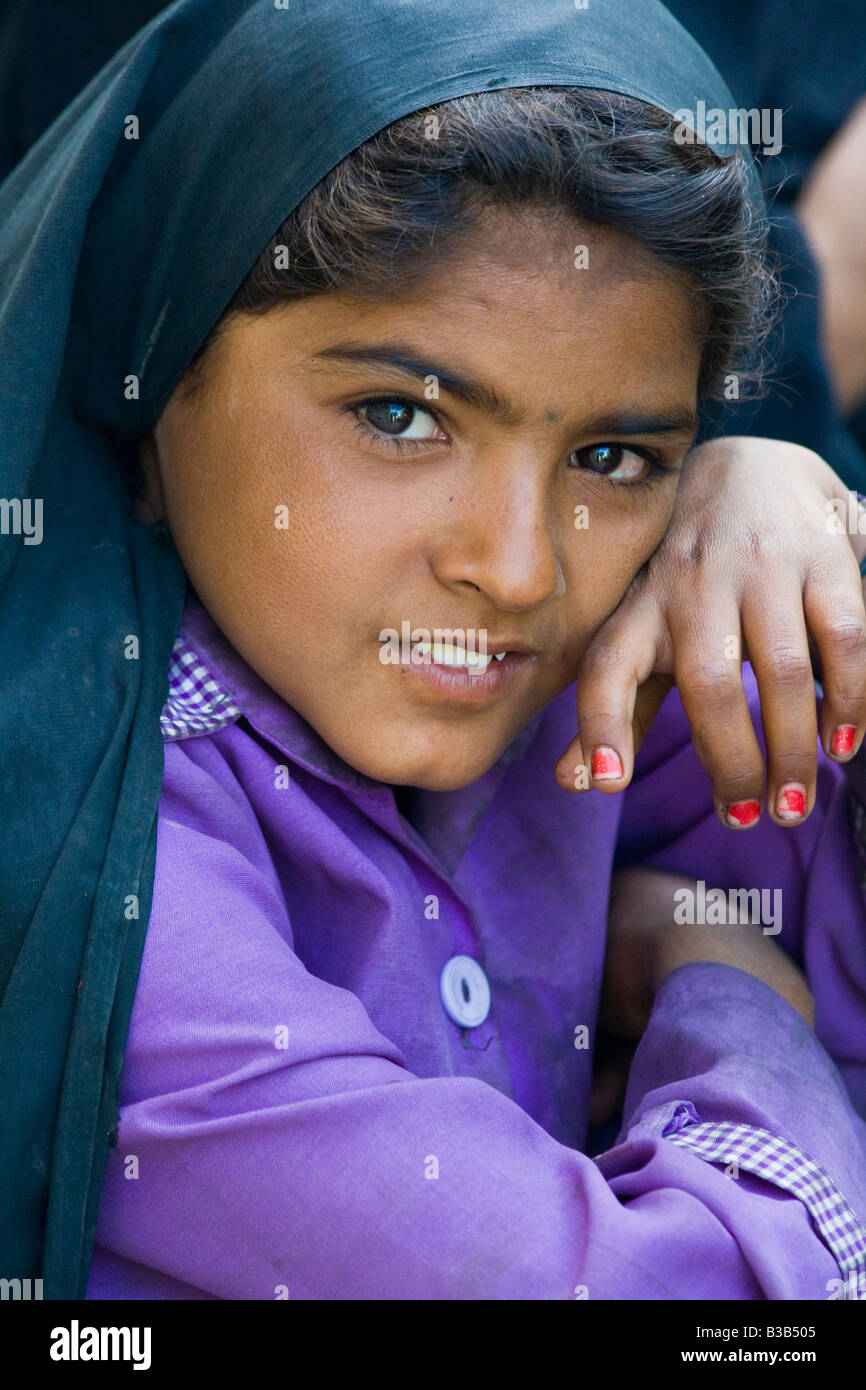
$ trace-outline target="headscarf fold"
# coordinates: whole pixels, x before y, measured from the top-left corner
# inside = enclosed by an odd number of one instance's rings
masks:
[[[670,113],[733,103],[705,54],[656,0],[590,0],[585,10],[566,0],[285,0],[178,0],[124,46],[60,116],[0,188],[0,504],[0,599],[2,811],[0,874],[0,1278],[42,1278],[47,1299],[84,1297],[108,1145],[116,1141],[119,1078],[151,901],[163,756],[159,716],[168,692],[167,666],[183,607],[185,572],[167,529],[132,518],[123,462],[160,416],[181,374],[260,252],[292,209],[341,158],[392,121],[437,102],[483,90],[535,85],[599,87],[643,99]],[[42,509],[42,533],[24,526]]]

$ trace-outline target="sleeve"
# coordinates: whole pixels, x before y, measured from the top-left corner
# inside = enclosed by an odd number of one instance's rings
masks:
[[[683,1115],[783,1132],[833,1176],[846,1212],[866,1209],[866,1193],[850,1107],[822,1045],[787,1003],[751,976],[719,964],[685,966],[664,981],[632,1069],[628,1119],[618,1145],[596,1160],[555,1141],[512,1100],[474,1077],[413,1075],[394,1045],[376,1029],[358,997],[308,972],[293,950],[291,923],[274,877],[257,857],[195,827],[160,817],[154,903],[129,1035],[122,1085],[118,1146],[109,1152],[97,1233],[99,1258],[165,1278],[160,1297],[321,1300],[724,1299],[824,1299],[846,1273],[800,1195],[744,1165],[738,1177],[679,1142]]]

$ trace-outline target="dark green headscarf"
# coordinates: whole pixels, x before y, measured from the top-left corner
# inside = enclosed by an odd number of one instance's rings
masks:
[[[178,0],[125,46],[57,120],[0,189],[0,486],[9,534],[0,535],[2,819],[0,857],[0,1277],[43,1277],[46,1298],[84,1297],[108,1144],[116,1137],[118,1085],[151,902],[163,754],[159,716],[168,692],[167,667],[184,600],[184,571],[167,530],[132,519],[122,458],[153,427],[181,374],[261,250],[294,206],[347,153],[395,119],[439,101],[486,89],[548,84],[599,87],[640,98],[668,112],[734,104],[709,59],[654,0],[506,0]],[[42,514],[42,539],[24,534],[28,504]]]

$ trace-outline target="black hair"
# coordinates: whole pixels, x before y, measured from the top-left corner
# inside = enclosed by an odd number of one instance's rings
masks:
[[[642,101],[591,88],[525,87],[480,92],[453,99],[400,118],[348,154],[303,199],[269,241],[184,373],[183,390],[196,389],[206,357],[228,317],[236,313],[261,313],[281,303],[340,289],[379,299],[394,296],[446,256],[482,210],[492,207],[565,209],[579,219],[623,232],[686,278],[703,313],[704,345],[698,385],[701,398],[720,400],[728,374],[736,373],[738,398],[761,395],[767,365],[766,344],[779,308],[778,282],[766,254],[766,219],[750,197],[745,154],[720,157],[704,144],[678,141],[676,119]]]

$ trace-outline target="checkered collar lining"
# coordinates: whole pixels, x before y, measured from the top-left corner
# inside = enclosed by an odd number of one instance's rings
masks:
[[[163,740],[176,740],[210,733],[236,722],[242,716],[242,711],[231,696],[220,685],[199,655],[181,633],[175,641],[169,664],[169,694],[160,717]]]

